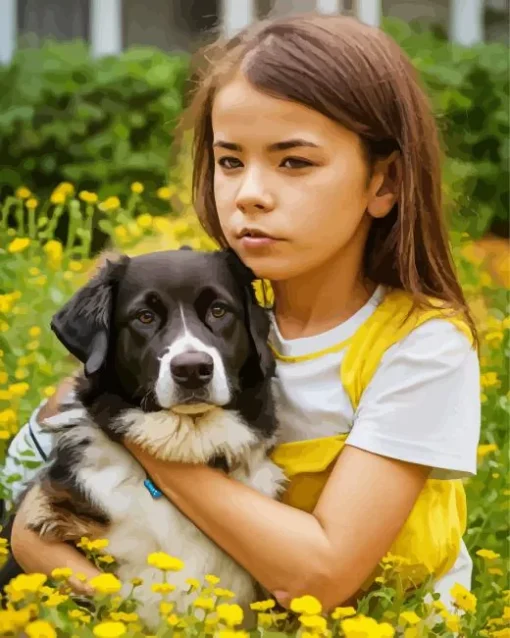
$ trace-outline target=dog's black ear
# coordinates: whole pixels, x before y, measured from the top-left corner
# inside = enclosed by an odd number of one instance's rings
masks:
[[[251,369],[248,376],[253,383],[274,375],[275,367],[274,357],[268,345],[268,341],[270,326],[269,316],[266,310],[260,306],[256,298],[253,282],[256,278],[253,272],[243,264],[235,252],[230,249],[225,251],[228,263],[230,268],[243,291],[243,300],[247,326],[258,361],[258,373],[254,377]]]
[[[100,370],[106,361],[108,350],[113,304],[113,286],[122,277],[130,260],[128,256],[122,255],[117,261],[112,263],[107,259],[105,264],[98,273],[84,286],[75,293],[71,298],[52,318],[50,326],[57,337],[70,353],[84,364],[85,375],[89,377]]]

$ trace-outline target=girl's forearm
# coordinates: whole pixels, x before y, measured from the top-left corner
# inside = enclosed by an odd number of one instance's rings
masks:
[[[53,542],[44,540],[37,533],[25,528],[22,516],[17,515],[14,521],[11,540],[11,550],[20,567],[27,573],[42,573],[49,576],[54,569],[60,567],[67,567],[74,571],[69,583],[77,593],[86,594],[92,593],[92,589],[85,583],[76,578],[75,573],[84,574],[88,580],[102,573],[75,548],[63,542]]]
[[[292,598],[307,593],[312,593],[322,586],[321,578],[329,571],[330,545],[324,529],[314,516],[271,499],[243,484],[229,478],[219,471],[205,466],[189,466],[178,463],[164,463],[145,456],[153,479],[166,496],[207,535],[219,545],[269,591],[276,595],[284,605]]]

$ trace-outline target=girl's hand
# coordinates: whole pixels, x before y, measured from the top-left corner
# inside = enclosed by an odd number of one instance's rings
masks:
[[[57,542],[44,540],[34,531],[27,529],[25,519],[25,514],[22,504],[14,520],[11,539],[11,549],[15,559],[26,573],[42,573],[50,576],[53,569],[61,567],[69,567],[74,573],[69,580],[69,584],[76,593],[80,594],[91,595],[94,589],[77,579],[75,573],[83,573],[88,580],[102,573],[75,548],[64,542]]]

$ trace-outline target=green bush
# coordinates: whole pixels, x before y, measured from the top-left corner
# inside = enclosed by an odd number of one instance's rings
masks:
[[[490,229],[508,237],[508,204],[510,196],[509,151],[508,141],[510,132],[508,106],[509,84],[509,48],[501,43],[483,44],[468,48],[453,44],[431,31],[396,20],[387,19],[383,27],[411,57],[429,93],[441,131],[447,156],[445,168],[445,183],[450,200],[455,192],[453,223],[456,228],[468,232],[473,237],[479,237]]]
[[[101,198],[128,191],[131,181],[142,180],[152,191],[168,179],[169,154],[177,119],[181,113],[184,87],[188,71],[186,56],[168,55],[154,48],[132,48],[118,57],[92,59],[84,42],[57,43],[47,40],[40,50],[28,48],[17,51],[11,66],[0,69],[0,196],[11,195],[18,186],[27,185],[38,197],[47,198],[56,184],[66,180],[80,185],[80,189],[97,192]]]

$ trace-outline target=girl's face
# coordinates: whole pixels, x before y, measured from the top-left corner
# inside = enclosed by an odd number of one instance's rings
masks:
[[[366,211],[374,202],[375,194],[382,183],[382,178],[368,181],[368,169],[359,137],[321,114],[298,103],[275,98],[260,92],[239,75],[218,91],[213,105],[212,118],[215,167],[214,183],[215,199],[221,227],[228,242],[242,260],[257,276],[281,282],[327,265],[342,267],[346,260],[358,260],[360,266],[371,217]],[[382,213],[375,202],[374,214]]]

